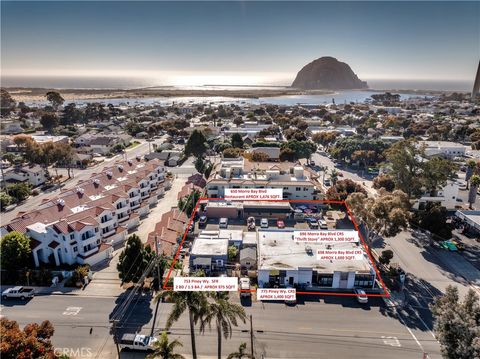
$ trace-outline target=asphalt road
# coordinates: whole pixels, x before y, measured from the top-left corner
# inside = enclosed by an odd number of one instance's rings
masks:
[[[429,358],[440,358],[438,345],[421,321],[404,313],[400,319],[394,311],[387,309],[380,298],[370,299],[369,305],[359,305],[354,298],[314,297],[300,298],[298,306],[287,306],[282,303],[246,303],[246,313],[253,316],[254,342],[256,358],[295,358],[302,359],[325,358],[422,358],[423,350],[429,352]],[[53,341],[56,348],[78,354],[75,358],[116,358],[116,350],[110,332],[108,319],[115,307],[115,301],[120,302],[122,297],[62,296],[39,296],[26,303],[7,301],[2,304],[1,315],[16,320],[22,325],[47,319],[51,320],[56,330]],[[155,304],[149,295],[139,295],[132,302],[126,313],[120,332],[133,332],[150,333]],[[223,342],[223,357],[237,349],[241,342],[246,342],[250,351],[249,321],[235,329],[232,338]],[[190,344],[188,320],[186,314],[171,328],[170,338],[178,338],[184,345],[178,350],[189,358]],[[213,327],[203,335],[197,334],[197,349],[202,358],[213,358],[216,354],[216,333]],[[172,307],[172,303],[160,303],[155,335],[162,330]],[[122,352],[121,359],[144,358],[144,353]]]

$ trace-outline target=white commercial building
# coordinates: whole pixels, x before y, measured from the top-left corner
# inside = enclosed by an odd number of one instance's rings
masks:
[[[295,165],[287,171],[278,164],[266,163],[256,163],[252,165],[260,167],[245,170],[245,163],[243,158],[231,160],[223,160],[219,170],[213,179],[209,180],[206,186],[208,197],[215,198],[224,198],[226,188],[273,188],[282,189],[283,193],[283,199],[301,200],[302,199],[313,200],[318,199],[317,195],[320,193],[309,173],[300,165]]]
[[[258,231],[258,281],[259,287],[286,286],[303,286],[307,288],[324,287],[339,289],[350,289],[356,287],[373,288],[376,278],[375,271],[365,252],[360,260],[318,260],[316,253],[318,249],[347,250],[363,250],[360,243],[338,243],[334,244],[298,242],[294,240],[294,231],[290,229],[282,230],[270,229]]]

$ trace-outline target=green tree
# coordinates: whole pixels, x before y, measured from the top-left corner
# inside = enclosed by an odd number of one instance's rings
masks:
[[[479,298],[475,292],[470,288],[462,302],[460,299],[457,287],[448,286],[444,295],[436,298],[434,302],[431,306],[431,310],[434,318],[434,329],[437,339],[440,343],[441,347],[442,356],[447,359],[463,359],[480,358],[480,339],[479,335],[480,321],[480,307]]]
[[[421,166],[422,169],[421,180],[422,185],[429,191],[431,196],[435,196],[438,189],[446,185],[448,179],[451,179],[456,169],[455,165],[452,161],[438,157],[434,157],[428,161],[424,162]]]
[[[470,179],[470,190],[469,188],[468,199],[469,207],[471,210],[474,203],[475,203],[478,190],[478,189],[480,185],[480,176],[476,175],[473,175]]]
[[[335,184],[330,187],[327,191],[326,195],[329,200],[344,200],[351,194],[357,192],[362,192],[366,197],[367,193],[362,185],[350,179],[343,179],[345,180],[335,181]]]
[[[77,108],[75,103],[70,103],[64,107],[62,114],[60,118],[60,124],[65,126],[77,123],[80,123],[82,120],[82,112]]]
[[[29,184],[25,183],[17,183],[10,185],[7,187],[7,191],[10,196],[14,198],[15,202],[19,202],[23,201],[28,198],[31,192],[31,188]]]
[[[205,152],[206,152],[207,148],[207,143],[206,145],[207,140],[202,132],[198,130],[194,130],[190,136],[185,146],[185,154],[188,156],[192,155],[196,157],[202,157]]]
[[[128,238],[124,249],[119,256],[119,261],[117,264],[117,269],[119,273],[119,277],[123,283],[134,282],[135,284],[139,280],[146,269],[153,255],[149,246],[145,247],[137,235],[133,234]]]
[[[195,335],[195,326],[199,320],[202,321],[206,313],[207,301],[206,294],[203,292],[189,291],[163,291],[157,296],[157,300],[165,298],[174,304],[168,316],[166,324],[166,329],[170,329],[175,322],[187,311],[189,317],[190,335],[193,359],[197,359]]]
[[[60,93],[53,91],[48,91],[45,96],[55,110],[64,103],[64,99],[60,94]]]
[[[204,332],[207,325],[211,328],[211,323],[214,322],[217,330],[217,355],[218,359],[221,359],[222,343],[222,336],[226,339],[231,338],[233,326],[238,326],[238,322],[239,320],[245,323],[246,319],[245,311],[241,305],[230,303],[228,299],[228,292],[214,292],[209,296],[214,300],[208,302],[208,303],[205,315],[201,321],[200,331]]]
[[[1,256],[2,268],[11,271],[27,267],[29,267],[31,263],[31,257],[30,238],[19,232],[14,231],[7,234],[0,239]]]
[[[376,189],[384,188],[386,191],[391,192],[395,189],[395,184],[392,177],[390,175],[386,174],[382,174],[374,178],[373,183],[373,188]]]
[[[0,210],[3,210],[8,206],[14,202],[14,198],[5,192],[0,192]]]
[[[253,358],[250,354],[246,353],[246,347],[247,347],[246,343],[241,343],[239,347],[238,352],[234,352],[228,355],[227,358],[228,359],[242,359],[246,358],[249,359],[253,359]]]
[[[234,245],[232,245],[228,247],[228,258],[230,262],[232,262],[236,260],[238,254],[238,250],[236,246]]]
[[[146,359],[153,359],[157,358],[166,359],[186,359],[183,355],[175,353],[176,347],[182,347],[183,345],[178,340],[174,340],[169,342],[167,332],[162,332],[158,341],[154,345],[154,353],[147,355]]]
[[[243,142],[242,136],[238,133],[234,133],[233,135],[232,133],[231,140],[232,146],[236,148],[243,148],[244,143]]]
[[[395,183],[396,188],[406,193],[410,198],[413,195],[418,195],[421,191],[421,164],[419,157],[423,154],[423,150],[419,148],[418,143],[412,140],[403,140],[395,143],[385,152],[387,161],[391,167],[391,175]]]
[[[7,90],[3,89],[0,89],[0,115],[2,116],[6,116],[12,112],[15,108],[16,104],[16,102]]]
[[[257,162],[263,162],[268,161],[270,157],[267,153],[259,151],[256,151],[252,153],[251,156],[252,161]]]
[[[243,155],[243,151],[242,149],[230,147],[231,148],[228,148],[224,149],[222,154],[224,158],[236,158],[241,157],[242,153]]]
[[[283,143],[281,147],[282,150],[286,150],[287,148],[294,152],[297,159],[305,158],[308,159],[316,150],[316,146],[313,142],[307,141],[300,141],[293,139],[294,140],[290,140],[286,143]]]
[[[203,159],[201,157],[197,157],[194,163],[195,168],[199,173],[203,173],[205,168],[204,167],[205,165]]]
[[[385,264],[383,265],[388,265],[393,257],[394,255],[393,251],[391,250],[384,250],[379,258],[380,263]]]
[[[346,202],[356,219],[365,225],[367,232],[367,239],[370,240],[373,234],[378,233],[384,236],[389,237],[393,236],[397,234],[408,227],[408,222],[410,218],[410,211],[411,204],[408,197],[404,192],[397,190],[392,193],[383,190],[379,190],[379,196],[373,198],[367,197],[365,193],[357,192],[351,194],[347,197]]]
[[[178,208],[179,208],[189,216],[191,216],[196,205],[201,195],[200,191],[196,189],[194,189],[189,195],[179,199],[178,202]]]
[[[467,181],[467,185],[469,185],[470,179],[475,173],[475,171],[477,164],[475,160],[473,159],[469,159],[466,163],[466,169],[465,180]]]
[[[425,210],[417,212],[413,221],[418,223],[419,227],[428,231],[442,238],[450,238],[452,233],[452,224],[447,223],[448,219],[448,212],[446,208],[439,205],[435,203],[428,203]]]
[[[45,112],[41,117],[40,119],[40,123],[45,130],[50,133],[52,133],[54,128],[58,127],[59,123],[58,117],[55,113],[51,112]]]
[[[336,169],[332,169],[330,173],[330,178],[334,186],[337,182],[338,178],[339,174],[338,176],[338,171]]]

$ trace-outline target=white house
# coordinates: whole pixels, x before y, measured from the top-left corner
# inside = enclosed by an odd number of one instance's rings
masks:
[[[42,167],[38,165],[26,167],[20,167],[14,168],[4,173],[4,180],[7,182],[18,182],[27,183],[34,187],[36,187],[46,182],[46,172]]]

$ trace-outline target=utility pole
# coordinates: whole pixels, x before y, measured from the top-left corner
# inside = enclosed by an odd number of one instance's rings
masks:
[[[254,359],[254,349],[253,332],[253,325],[252,316],[250,313],[250,332],[251,350],[251,357]]]
[[[114,341],[116,345],[117,354],[118,358],[119,359],[121,358],[121,354],[120,349],[118,343],[117,330],[116,325],[117,327],[118,320],[113,319],[113,326],[112,328]]]
[[[160,278],[160,264],[159,249],[157,236],[155,236],[155,246],[157,258],[157,273],[159,289],[162,285],[162,278]],[[151,331],[150,336],[154,336],[154,331],[157,315],[160,302],[160,297],[157,301]]]

